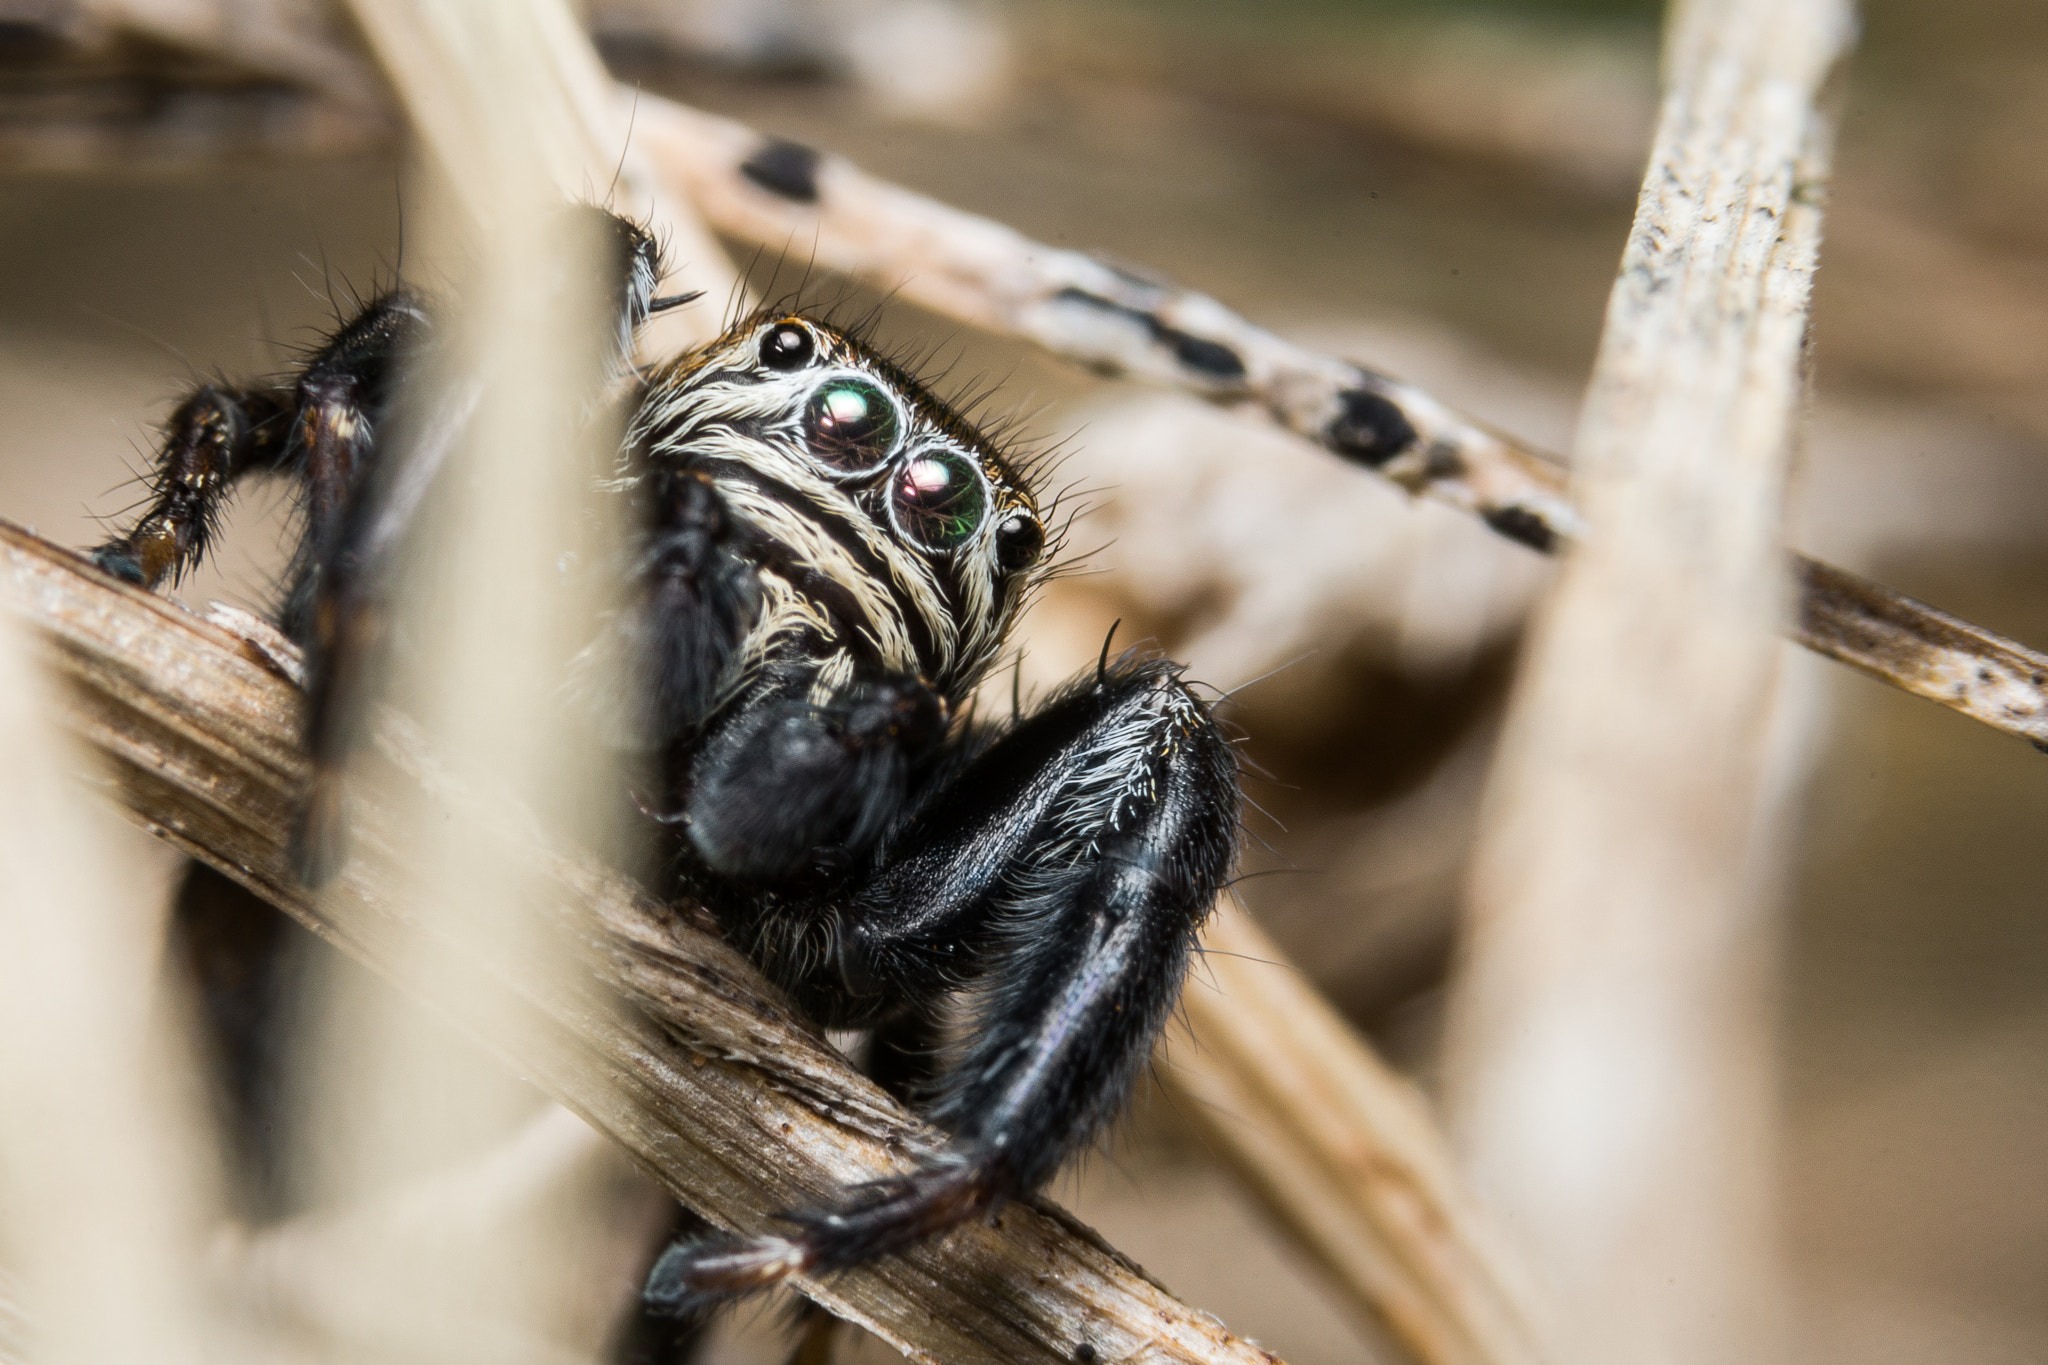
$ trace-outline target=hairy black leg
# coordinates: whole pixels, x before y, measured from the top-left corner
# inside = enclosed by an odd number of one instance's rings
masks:
[[[173,904],[171,946],[196,991],[229,1140],[239,1159],[233,1163],[236,1191],[246,1217],[263,1218],[277,1212],[283,1196],[279,1141],[285,1095],[284,1004],[300,954],[314,949],[318,941],[276,909],[205,864],[188,863]]]
[[[303,645],[317,642],[313,614],[326,562],[341,537],[344,521],[376,465],[383,427],[403,362],[425,341],[429,328],[420,302],[402,291],[379,296],[331,337],[299,375],[292,389],[291,428],[287,465],[300,481],[304,523],[279,624]]]
[[[202,559],[210,545],[219,517],[237,480],[251,471],[275,468],[288,445],[290,410],[285,393],[266,389],[232,390],[206,385],[185,398],[168,420],[153,476],[151,505],[130,529],[100,545],[92,555],[99,567],[129,582],[153,588],[167,579],[174,582]]]
[[[330,874],[341,844],[339,735],[352,717],[349,703],[362,694],[360,679],[381,637],[383,622],[374,597],[363,589],[362,526],[372,523],[370,489],[378,485],[382,438],[401,368],[428,338],[428,321],[417,299],[398,291],[373,301],[317,354],[295,382],[290,464],[300,481],[304,523],[279,624],[308,651],[307,743],[315,767],[302,807],[296,843],[302,875],[315,886]]]
[[[684,1313],[655,1312],[643,1299],[630,1307],[615,1330],[602,1356],[611,1365],[685,1365],[695,1358],[717,1308],[708,1302]],[[677,1203],[664,1247],[711,1234],[712,1225],[689,1209]]]
[[[647,1291],[651,1301],[681,1307],[703,1296],[752,1289],[794,1272],[848,1267],[989,1212],[1005,1198],[1038,1186],[1116,1114],[1173,1008],[1199,928],[1233,855],[1238,792],[1234,756],[1206,710],[1165,663],[1123,663],[1063,694],[982,752],[889,847],[841,931],[879,989],[918,998],[971,974],[976,1010],[964,1044],[949,1058],[928,1113],[953,1132],[951,1147],[906,1177],[857,1192],[840,1208],[792,1212],[789,1236],[678,1246],[657,1263]]]
[[[807,682],[767,690],[735,707],[731,716],[708,736],[691,767],[686,812],[689,838],[698,856],[717,873],[736,878],[785,880],[824,862],[849,860],[868,849],[901,813],[919,769],[945,738],[949,717],[944,700],[923,681],[901,674],[858,676],[821,703],[811,700]]]

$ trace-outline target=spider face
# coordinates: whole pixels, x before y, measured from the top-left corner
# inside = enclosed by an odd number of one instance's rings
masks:
[[[706,477],[760,554],[768,607],[743,648],[751,669],[768,666],[794,642],[826,649],[827,669],[835,675],[864,662],[922,677],[954,705],[984,676],[1006,638],[1047,539],[1029,479],[988,437],[907,373],[853,337],[814,319],[786,315],[747,320],[714,343],[655,374],[635,424],[632,441],[655,465],[686,463]]]
[[[717,340],[635,381],[614,490],[630,501],[626,605],[612,619],[606,690],[638,695],[618,729],[657,780],[646,810],[665,854],[663,891],[702,904],[764,973],[827,1025],[871,1029],[875,1077],[952,1133],[952,1148],[893,1183],[788,1214],[789,1236],[680,1243],[655,1267],[648,1302],[673,1313],[795,1272],[846,1267],[942,1231],[1040,1185],[1114,1115],[1172,1011],[1200,924],[1234,856],[1237,767],[1206,706],[1164,659],[1105,659],[1031,711],[991,724],[961,706],[999,654],[1049,542],[1027,468],[910,374],[857,339],[812,317],[778,313],[744,320]],[[152,585],[192,561],[240,475],[272,471],[300,481],[308,515],[284,621],[309,649],[308,735],[314,770],[300,845],[309,882],[331,871],[338,772],[361,701],[352,694],[400,559],[387,529],[412,515],[390,490],[431,485],[439,447],[407,446],[385,418],[437,326],[425,302],[394,292],[350,318],[288,384],[201,388],[178,408],[165,432],[152,506],[95,555],[105,570]],[[659,301],[652,241],[637,227],[606,219],[620,246],[609,283],[625,342]],[[627,378],[622,343],[603,371]]]

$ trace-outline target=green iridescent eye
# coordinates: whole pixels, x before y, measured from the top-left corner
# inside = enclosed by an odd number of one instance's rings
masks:
[[[954,550],[976,536],[987,514],[990,500],[987,485],[976,465],[959,453],[941,448],[921,453],[893,475],[890,488],[890,510],[896,525],[905,537],[928,550],[941,551]]]
[[[804,414],[804,430],[815,457],[840,474],[862,474],[872,472],[891,456],[899,439],[901,425],[895,405],[879,387],[861,378],[837,376],[820,386],[810,399]]]

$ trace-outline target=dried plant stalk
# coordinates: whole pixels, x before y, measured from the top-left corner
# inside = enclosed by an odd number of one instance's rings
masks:
[[[1448,1144],[1421,1094],[1382,1061],[1243,911],[1226,900],[1205,928],[1202,965],[1182,996],[1193,1039],[1172,1047],[1160,1078],[1190,1103],[1179,1106],[1328,1274],[1418,1357],[1431,1365],[1534,1365],[1541,1353],[1526,1294],[1470,1197]]]
[[[1450,1093],[1476,1183],[1505,1212],[1557,1295],[1559,1341],[1575,1360],[1701,1362],[1772,1357],[1778,1286],[1770,1212],[1771,1065],[1766,993],[1768,852],[1764,767],[1786,593],[1779,546],[1830,129],[1813,102],[1854,31],[1848,0],[1687,0],[1672,9],[1668,89],[1651,162],[1613,295],[1574,456],[1576,491],[1590,523],[1540,616],[1509,712],[1473,865],[1467,959],[1454,987],[1447,1061]]]
[[[1910,693],[1937,702],[2005,732],[2029,739],[2037,749],[2048,751],[2048,656],[1872,581],[1810,558],[1794,557],[1799,586],[1793,632],[1808,647]]]
[[[764,1232],[777,1209],[807,1205],[846,1185],[899,1173],[941,1140],[854,1070],[798,1018],[744,959],[700,923],[590,862],[547,847],[520,813],[486,808],[505,857],[541,892],[560,951],[575,954],[587,970],[534,980],[488,936],[436,937],[440,927],[406,922],[379,872],[383,856],[359,858],[316,905],[292,876],[284,848],[305,766],[298,750],[299,693],[282,675],[296,662],[288,645],[235,635],[89,569],[81,559],[0,523],[0,559],[69,694],[64,720],[108,760],[110,794],[167,843],[214,866],[424,1001],[444,1010],[489,1048],[511,1039],[535,1040],[507,1063],[615,1139],[690,1206],[739,1232]],[[1048,1200],[1012,1203],[993,1226],[978,1225],[830,1279],[802,1281],[803,1292],[919,1360],[958,1362],[1072,1361],[1085,1345],[1100,1358],[1267,1365],[1273,1358],[1172,1296]],[[445,802],[475,799],[422,762],[400,725],[390,725],[381,747]],[[362,810],[353,831],[367,853],[388,854],[397,843],[372,810]]]
[[[689,281],[672,286],[726,298],[735,288],[733,268],[686,199],[666,192],[628,136],[631,120],[586,33],[565,0],[497,0],[483,11],[470,12],[448,0],[348,0],[348,8],[360,24],[419,136],[470,215],[488,228],[503,209],[492,187],[502,168],[478,152],[486,147],[515,145],[542,166],[560,194],[574,202],[604,201],[621,213],[659,226],[671,263],[688,267]],[[715,309],[682,310],[652,321],[645,345],[678,347],[710,340],[719,330]],[[505,88],[506,58],[479,39],[477,19],[492,17],[517,51],[516,65],[531,77],[515,94]],[[517,129],[507,129],[503,110],[510,99],[521,111]]]
[[[617,326],[597,223],[559,211],[565,195],[592,194],[611,106],[601,66],[572,66],[580,31],[560,0],[365,0],[356,10],[401,91],[434,90],[409,108],[455,191],[424,194],[428,236],[456,237],[474,225],[474,273],[435,316],[436,355],[411,367],[407,381],[417,430],[384,433],[382,461],[419,489],[416,512],[396,512],[405,495],[388,489],[373,503],[389,519],[413,517],[387,569],[364,547],[361,575],[391,577],[381,605],[393,634],[419,643],[382,661],[368,645],[356,665],[374,687],[403,695],[441,760],[476,786],[553,812],[590,807],[620,780],[603,749],[569,739],[551,685],[606,603],[589,574],[564,581],[558,555],[582,535],[613,544],[625,534],[617,504],[590,480],[615,454],[587,418]],[[552,976],[581,969],[533,929],[523,865],[505,857],[460,803],[424,803],[415,785],[395,782],[377,796],[391,818],[395,861],[372,874],[407,917],[435,929],[412,944],[489,935],[502,971],[539,997],[561,993]],[[559,1223],[531,1216],[506,1220],[484,1257],[423,1241],[390,1292],[356,1291],[376,1307],[383,1355],[424,1359],[448,1356],[445,1303],[462,1303],[496,1340],[602,1340],[551,1288],[570,1278]],[[321,1031],[328,1051],[312,1069],[327,1094],[316,1106],[351,1115],[378,1115],[366,1096],[426,1070],[425,1049],[392,1018],[393,996],[379,992],[351,1003],[346,1024]],[[417,1169],[430,1121],[410,1115],[327,1124],[326,1153],[312,1174],[360,1186],[364,1169]],[[452,1068],[482,1114],[509,1079],[487,1060]],[[388,1252],[356,1270],[340,1255],[325,1280],[395,1270]],[[523,1056],[546,1042],[499,1034],[500,1053]],[[336,1053],[366,1055],[378,1080],[365,1083]],[[415,978],[426,968],[387,960],[387,971]],[[470,1004],[444,993],[441,1008],[459,1018]],[[449,993],[466,977],[442,974]]]
[[[87,793],[73,780],[80,761],[72,738],[53,724],[58,697],[32,659],[33,640],[12,611],[15,594],[0,580],[0,958],[0,1231],[0,1250],[14,1279],[0,1278],[0,1355],[17,1345],[17,1312],[33,1314],[32,1348],[50,1360],[105,1365],[147,1357],[167,1365],[200,1365],[204,1354],[193,1256],[212,1203],[200,1122],[171,1078],[189,1075],[176,1030],[152,1008],[153,914],[113,870]]]

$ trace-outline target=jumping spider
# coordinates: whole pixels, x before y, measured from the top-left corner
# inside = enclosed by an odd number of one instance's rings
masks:
[[[605,214],[620,321],[618,372],[630,376],[621,476],[609,482],[629,504],[629,604],[615,625],[643,687],[633,746],[651,758],[658,789],[644,804],[660,831],[674,894],[691,897],[820,1024],[871,1031],[870,1069],[883,1084],[951,1134],[950,1146],[908,1176],[788,1214],[788,1235],[742,1240],[700,1226],[659,1259],[646,1298],[656,1307],[691,1312],[797,1271],[843,1269],[988,1213],[1043,1183],[1117,1113],[1176,1002],[1198,930],[1234,856],[1239,776],[1231,747],[1172,662],[1129,655],[1098,664],[1030,712],[995,724],[965,712],[1042,568],[1048,538],[1028,469],[905,370],[816,318],[775,310],[742,319],[712,343],[642,375],[622,364],[636,328],[678,300],[652,298],[659,261],[646,232]],[[109,572],[152,587],[177,577],[203,554],[234,485],[243,475],[276,472],[298,484],[305,512],[280,625],[304,646],[309,660],[308,741],[317,773],[301,850],[309,881],[331,871],[333,834],[323,809],[348,740],[365,640],[376,638],[391,523],[393,467],[422,458],[386,419],[434,340],[435,322],[420,298],[398,290],[369,302],[291,377],[246,388],[201,387],[174,410],[159,454],[152,499],[139,521],[95,551]],[[941,1032],[952,998],[969,1000],[965,1029],[950,1043]]]

